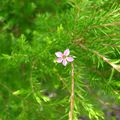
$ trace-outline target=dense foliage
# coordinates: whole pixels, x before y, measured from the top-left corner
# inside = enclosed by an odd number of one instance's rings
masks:
[[[1,0],[0,3],[0,72],[0,119],[3,120],[68,120],[68,115],[70,107],[71,79],[71,67],[70,63],[65,67],[55,62],[55,51],[63,51],[68,47],[71,51],[71,55],[75,56],[74,64],[75,68],[75,95],[74,120],[82,120],[82,116],[87,118],[85,119],[96,120],[106,119],[105,120],[115,119],[116,116],[120,116],[120,113],[115,112],[113,117],[109,114],[112,112],[114,107],[120,104],[120,0],[35,0]]]

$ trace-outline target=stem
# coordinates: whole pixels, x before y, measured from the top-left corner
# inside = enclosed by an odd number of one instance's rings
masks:
[[[71,90],[71,94],[70,107],[69,116],[69,120],[73,120],[73,116],[74,108],[74,66],[72,62],[71,66],[72,64],[72,83]]]
[[[102,59],[116,70],[119,72],[120,72],[120,66],[115,64],[111,62],[110,61],[110,60],[102,55],[98,52],[94,50],[88,48],[82,44],[81,45],[80,41],[77,40],[76,43],[80,45],[81,47],[82,48],[87,51],[89,51],[96,55]]]
[[[33,70],[34,66],[34,62],[32,62],[31,65],[30,78],[30,83],[32,91],[32,94],[34,94],[34,88],[32,78]]]

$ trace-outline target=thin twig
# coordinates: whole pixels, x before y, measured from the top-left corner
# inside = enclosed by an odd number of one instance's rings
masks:
[[[69,120],[73,120],[73,116],[74,108],[74,66],[72,62],[72,84],[71,88],[72,86],[71,91],[71,95],[70,106],[69,119]]]
[[[30,78],[30,83],[32,91],[33,95],[34,93],[34,88],[32,79],[33,75],[32,77],[34,66],[34,60],[31,65]]]
[[[79,42],[79,40],[75,41],[75,43],[79,44],[79,46],[85,50],[89,51],[98,56],[111,66],[116,70],[119,72],[120,72],[120,66],[115,64],[111,62],[110,61],[109,59],[102,55],[98,52],[94,50],[88,48]]]
[[[113,23],[109,23],[100,25],[96,25],[90,28],[94,28],[107,27],[116,26],[120,26],[120,22],[111,22]]]

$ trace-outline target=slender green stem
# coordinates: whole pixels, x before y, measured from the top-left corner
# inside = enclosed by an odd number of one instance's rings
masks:
[[[69,120],[73,120],[73,116],[74,108],[74,66],[72,62],[72,79],[71,90],[71,94],[70,107],[69,116]]]

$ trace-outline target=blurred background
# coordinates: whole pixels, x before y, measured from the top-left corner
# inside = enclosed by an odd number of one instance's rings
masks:
[[[106,28],[94,29],[93,25],[97,26],[104,24],[120,22],[120,0],[0,0],[0,120],[67,120],[68,118],[71,83],[71,68],[70,64],[66,69],[62,65],[58,65],[54,62],[55,58],[54,52],[59,51],[63,51],[67,48],[71,48],[71,54],[77,56],[75,63],[75,73],[76,77],[75,95],[75,105],[74,120],[99,120],[103,119],[108,120],[120,120],[120,107],[119,103],[120,97],[120,74],[98,58],[96,57],[92,60],[91,60],[94,56],[83,50],[78,51],[80,48],[74,44],[74,40],[79,38],[80,34],[80,43],[86,44],[89,48],[95,48],[97,50],[102,49],[100,40],[92,46],[91,42],[98,38],[102,39],[102,35],[106,40],[101,42],[107,44],[113,44],[109,39],[119,40],[120,36],[119,32],[120,28],[118,24],[108,29],[106,24]],[[111,49],[110,47],[104,47],[107,49],[107,53],[101,50],[100,53],[116,60],[114,63],[120,63],[120,48]],[[89,42],[85,39],[89,37]],[[119,41],[113,43],[117,43],[120,45]],[[107,34],[111,35],[109,38]]]

